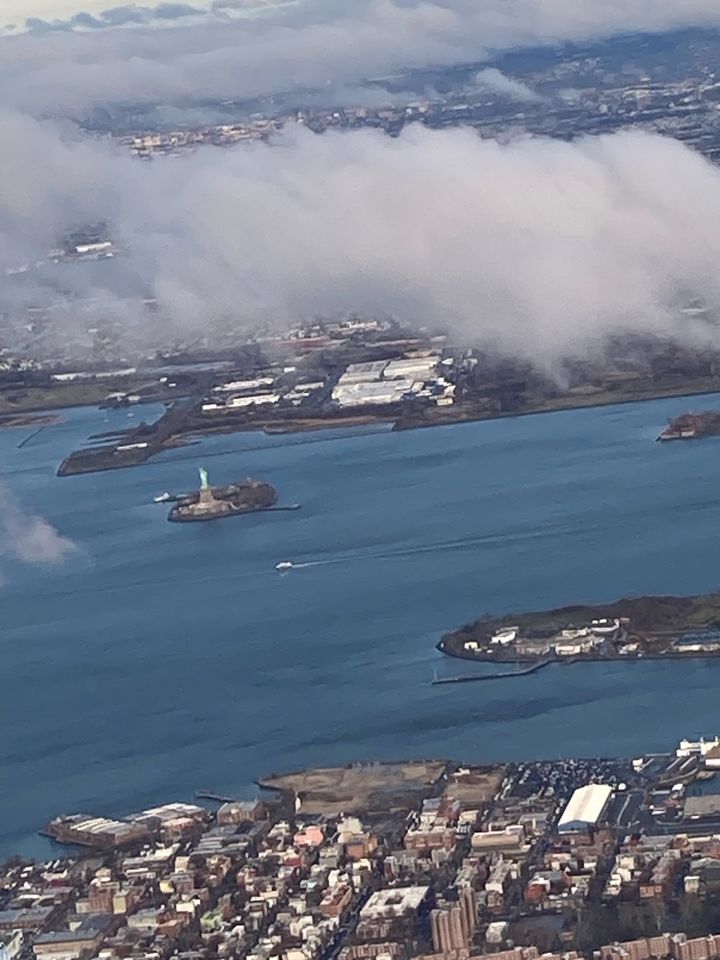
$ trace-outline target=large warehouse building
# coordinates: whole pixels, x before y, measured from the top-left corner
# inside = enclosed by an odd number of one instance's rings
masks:
[[[562,814],[558,823],[558,832],[570,832],[587,830],[596,827],[601,820],[613,792],[612,788],[605,784],[589,784],[575,791]]]

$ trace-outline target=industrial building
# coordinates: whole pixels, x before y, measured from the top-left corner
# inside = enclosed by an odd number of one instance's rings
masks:
[[[208,819],[208,813],[206,809],[195,804],[175,802],[147,809],[135,814],[130,815],[125,819],[136,822],[147,822],[152,825],[155,821],[162,823],[167,823],[182,818],[190,818],[200,822]]]
[[[422,355],[390,360],[386,359],[348,365],[332,391],[332,399],[340,408],[394,404],[413,398],[441,405],[448,405],[454,402],[455,385],[437,374],[439,363],[449,365],[436,354]]]
[[[271,404],[277,404],[280,400],[280,395],[276,393],[267,393],[248,396],[235,396],[228,399],[225,405],[229,408],[239,408]]]
[[[378,404],[387,404],[400,402],[406,394],[410,393],[415,389],[416,385],[412,379],[407,378],[389,381],[367,381],[343,383],[342,377],[337,386],[333,389],[332,398],[340,407],[348,407]],[[422,385],[418,384],[417,389]]]
[[[239,380],[235,380],[222,383],[212,388],[212,393],[227,393],[250,392],[272,387],[274,383],[274,378],[265,376],[252,379]]]
[[[440,360],[440,356],[432,355],[423,357],[414,357],[392,360],[386,365],[383,374],[383,379],[411,378],[425,380],[432,378],[435,374],[435,369]]]
[[[387,359],[367,362],[351,364],[347,366],[338,383],[343,386],[351,384],[378,381],[380,380],[388,363]]]
[[[558,822],[558,832],[578,832],[585,831],[595,828],[601,820],[606,809],[613,792],[612,787],[606,784],[589,784],[574,791]]]
[[[79,814],[55,818],[45,827],[43,833],[61,842],[96,847],[117,847],[131,843],[144,842],[152,836],[152,829],[144,823],[121,821],[100,817]]]

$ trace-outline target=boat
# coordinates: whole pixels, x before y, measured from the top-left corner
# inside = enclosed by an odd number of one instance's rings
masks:
[[[283,561],[276,564],[275,569],[279,571],[284,571],[293,568],[293,563],[290,561]]]
[[[188,493],[171,493],[166,491],[159,495],[152,498],[154,503],[180,503],[192,499],[192,494]]]

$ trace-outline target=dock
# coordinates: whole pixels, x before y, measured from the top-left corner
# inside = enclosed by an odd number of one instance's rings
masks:
[[[235,803],[236,798],[226,796],[209,791],[200,790],[195,793],[195,799],[212,801],[223,804],[228,803]]]

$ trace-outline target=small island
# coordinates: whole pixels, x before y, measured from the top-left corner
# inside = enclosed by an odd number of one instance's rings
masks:
[[[251,479],[225,486],[210,486],[205,468],[199,468],[201,486],[198,490],[178,500],[171,509],[167,519],[172,522],[192,522],[213,520],[272,508],[277,500],[277,494],[274,488],[268,483]]]
[[[541,664],[556,662],[704,657],[720,657],[720,592],[689,597],[633,597],[602,605],[586,606],[580,605],[497,618],[483,617],[443,636],[436,648],[446,655],[479,662]]]
[[[658,441],[665,442],[675,440],[688,440],[711,436],[720,436],[720,411],[706,411],[698,413],[685,413],[669,421],[668,425],[658,437]]]

